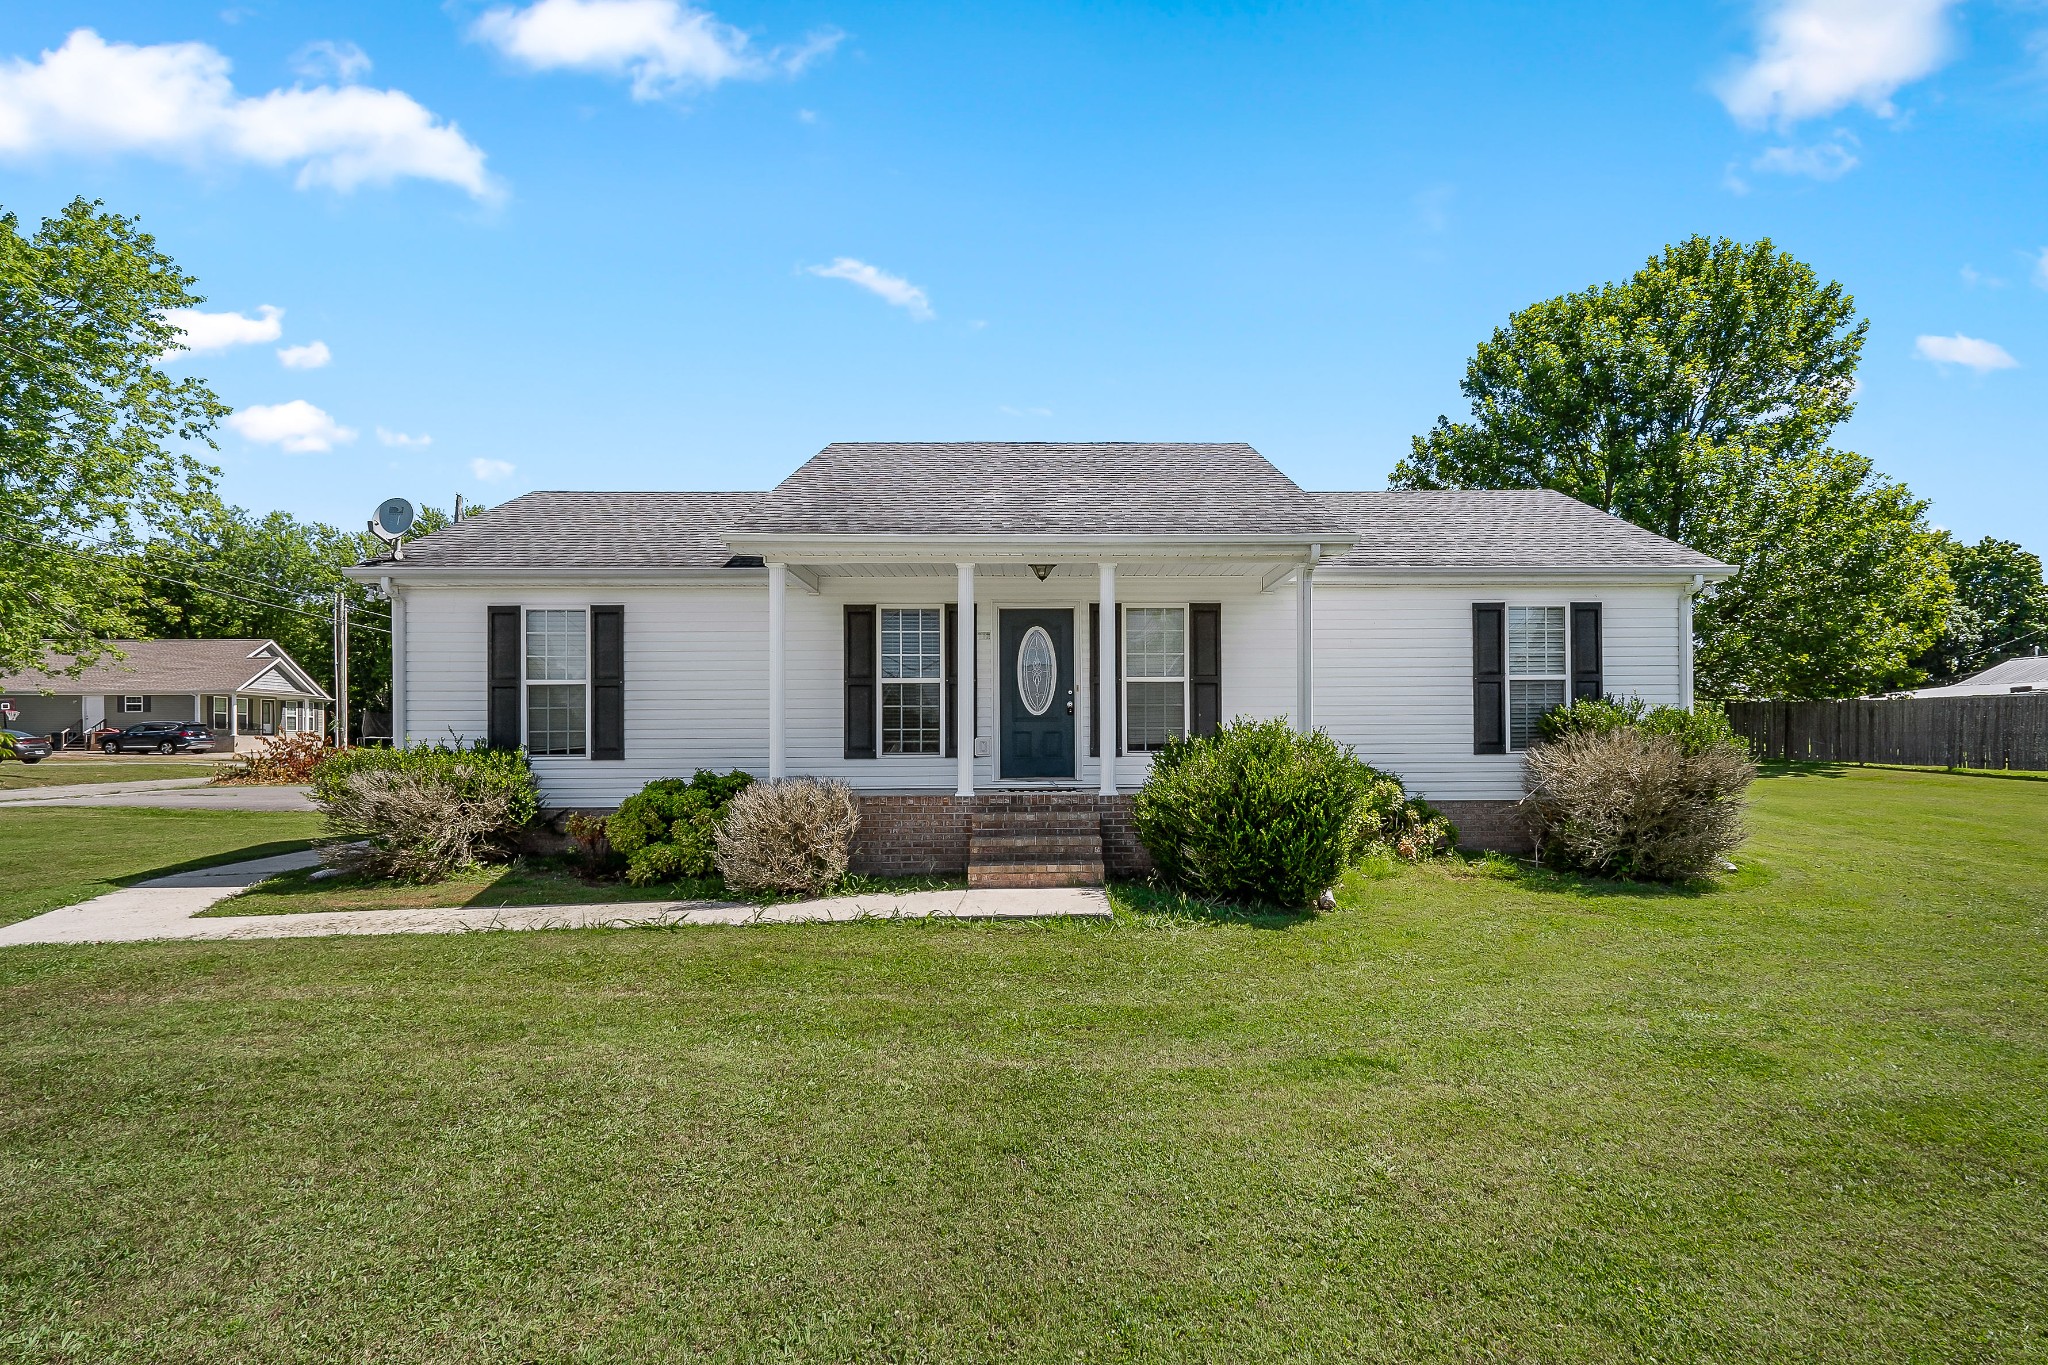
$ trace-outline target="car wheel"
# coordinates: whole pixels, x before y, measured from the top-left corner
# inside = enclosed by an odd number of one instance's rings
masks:
[[[21,761],[27,765],[32,765],[42,761],[41,756],[22,756]]]
[[[102,743],[101,748],[103,753],[110,755],[118,753],[118,745],[114,742],[109,741]]]
[[[163,741],[157,747],[157,752],[161,755],[172,755],[175,751],[175,745],[169,741]]]

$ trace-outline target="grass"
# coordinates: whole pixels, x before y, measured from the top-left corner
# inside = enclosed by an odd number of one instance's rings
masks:
[[[201,914],[221,917],[342,911],[452,907],[501,907],[647,901],[744,899],[769,904],[799,898],[780,896],[738,896],[716,878],[643,887],[613,881],[592,882],[579,875],[565,859],[522,859],[515,863],[475,868],[437,883],[414,885],[354,876],[313,880],[313,868],[273,877]],[[965,879],[945,877],[848,877],[831,895],[898,893],[965,887]]]
[[[321,816],[302,812],[254,812],[94,807],[0,807],[0,924],[10,923],[147,878],[302,849],[320,832]]]
[[[214,776],[215,766],[207,762],[163,760],[149,761],[107,761],[51,758],[32,765],[10,760],[0,761],[0,792],[49,786]]]
[[[1130,890],[1114,923],[883,923],[731,930],[635,930],[5,949],[0,969],[0,1358],[41,1361],[502,1360],[992,1361],[1139,1360],[2028,1360],[2048,1350],[2048,785],[1842,768],[1760,782],[1751,844],[1724,885],[1671,892],[1527,873],[1505,861],[1361,873],[1324,916],[1262,916]]]

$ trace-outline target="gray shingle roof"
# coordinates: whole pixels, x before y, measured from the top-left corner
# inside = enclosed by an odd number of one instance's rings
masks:
[[[1352,550],[1334,563],[1347,569],[1670,569],[1711,572],[1728,570],[1719,561],[1552,490],[1457,491],[1402,491],[1326,492],[1313,495],[1357,538]]]
[[[1323,506],[1247,444],[1239,443],[858,443],[831,444],[786,479],[736,522],[735,532],[763,534],[1043,534],[1054,535],[1175,534],[1262,534],[1280,537],[1343,536]]]
[[[2003,661],[1964,680],[1967,684],[1986,685],[2048,687],[2048,655],[2030,655]]]
[[[675,568],[718,568],[732,558],[723,536],[734,521],[767,495],[757,492],[609,492],[534,491],[405,544],[405,564],[430,567]],[[384,556],[372,563],[391,562]]]
[[[29,693],[48,691],[64,695],[168,693],[228,693],[243,686],[272,664],[273,659],[253,656],[267,646],[276,655],[298,666],[282,648],[266,638],[231,639],[115,640],[106,642],[126,656],[118,660],[107,654],[75,676],[53,673],[19,673],[0,676],[0,692]],[[68,656],[50,661],[60,671],[70,662]],[[324,689],[299,695],[327,697]]]

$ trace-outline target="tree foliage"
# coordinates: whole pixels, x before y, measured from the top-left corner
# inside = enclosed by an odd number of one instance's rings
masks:
[[[127,628],[122,595],[107,592],[104,564],[75,550],[81,542],[131,549],[151,527],[168,528],[204,501],[216,471],[193,454],[192,447],[212,448],[211,430],[229,411],[198,378],[172,378],[158,363],[182,336],[165,311],[203,303],[188,276],[134,222],[79,198],[25,237],[14,214],[0,212],[0,668],[40,667],[55,653],[95,658],[101,639]]]
[[[1925,504],[1856,455],[1829,447],[1832,430],[1850,415],[1856,367],[1867,328],[1844,290],[1766,240],[1751,244],[1696,236],[1666,249],[1628,279],[1551,299],[1517,312],[1475,352],[1460,388],[1472,406],[1469,422],[1438,421],[1389,477],[1394,488],[1553,488],[1741,568],[1696,613],[1699,689],[1706,695],[1840,696],[1906,683],[1947,616],[1951,592],[1938,540],[1925,524]]]
[[[1963,543],[1944,532],[1939,535],[1940,551],[1956,590],[1956,603],[1936,641],[1913,662],[1936,681],[1945,681],[1981,671],[2004,659],[2048,646],[2048,582],[2044,582],[2042,559],[2014,542],[1985,537],[1973,545]]]

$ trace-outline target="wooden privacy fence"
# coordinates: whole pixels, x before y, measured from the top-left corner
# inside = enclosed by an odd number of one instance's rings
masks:
[[[1751,741],[1762,758],[1979,768],[2048,770],[2048,692],[1937,699],[1730,702],[1724,708],[1735,730]]]

